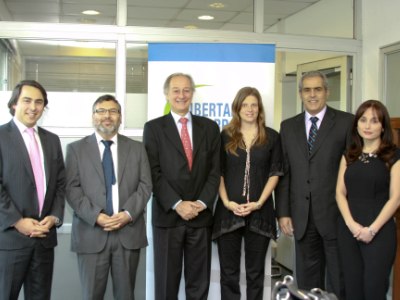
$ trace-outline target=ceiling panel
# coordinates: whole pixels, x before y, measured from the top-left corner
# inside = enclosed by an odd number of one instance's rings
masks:
[[[78,15],[83,16],[82,11],[93,9],[93,6],[85,4],[63,4],[62,7],[62,11],[64,15]],[[96,11],[100,12],[100,15],[99,15],[95,17],[112,16],[116,17],[116,6],[114,5],[96,5]]]
[[[229,23],[240,24],[253,24],[253,14],[251,13],[243,12],[238,14],[233,18],[231,19]]]
[[[127,0],[128,7],[129,6],[133,6],[154,7],[159,8],[166,7],[179,8],[186,7],[188,0]]]
[[[211,14],[208,11],[200,10],[185,9],[180,12],[176,17],[177,20],[184,21],[191,21],[198,20],[198,17],[203,15],[207,15]],[[212,16],[214,16],[214,20],[212,22],[204,21],[202,22],[211,23],[217,23],[226,22],[231,19],[237,15],[237,12],[217,11],[219,12],[214,12],[213,11]]]
[[[127,0],[128,8],[128,25],[156,27],[162,26],[167,27],[183,27],[195,24],[198,28],[207,29],[236,30],[253,30],[253,0],[218,0],[224,4],[224,8],[213,8],[208,5],[218,1],[216,0]],[[117,0],[0,0],[4,3],[7,10],[0,12],[0,20],[7,20],[56,23],[60,22],[73,23],[105,24],[111,25],[116,23]],[[319,0],[264,0],[264,13],[265,17],[264,24],[266,28],[318,1]],[[82,15],[82,11],[89,9],[99,11],[100,15],[94,16]],[[214,20],[208,21],[199,21],[197,16],[205,14],[214,16]]]
[[[11,14],[20,14],[31,13],[36,14],[40,13],[41,14],[57,14],[60,12],[59,9],[59,4],[57,3],[49,3],[41,2],[37,3],[32,1],[23,1],[25,2],[19,1],[21,2],[8,1],[6,4]]]
[[[179,10],[174,8],[160,8],[158,9],[146,7],[128,7],[128,18],[133,19],[131,18],[146,19],[150,22],[154,19],[155,20],[170,20],[175,18],[175,17],[179,12]]]
[[[225,0],[213,1],[207,0],[203,1],[195,0],[191,0],[189,4],[188,3],[187,8],[203,9],[207,9],[211,11],[242,11],[248,9],[252,10],[253,6],[253,0]],[[223,3],[224,7],[222,8],[213,8],[209,6],[211,4],[216,2],[218,2]]]

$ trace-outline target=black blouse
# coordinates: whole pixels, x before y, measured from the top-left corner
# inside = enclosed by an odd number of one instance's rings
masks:
[[[283,176],[282,157],[279,135],[276,131],[270,128],[266,127],[267,139],[267,143],[260,146],[252,146],[250,152],[250,202],[257,202],[270,176]],[[255,211],[245,217],[236,216],[224,206],[222,200],[218,199],[214,215],[214,221],[212,238],[215,239],[224,234],[235,230],[241,227],[247,226],[252,231],[270,238],[276,238],[276,223],[273,199],[272,194],[260,209]],[[230,139],[224,130],[221,134],[221,173],[224,179],[225,186],[229,200],[241,204],[246,203],[246,196],[243,196],[243,191],[246,161],[246,150],[238,148],[237,151],[238,156],[225,151],[225,145]]]

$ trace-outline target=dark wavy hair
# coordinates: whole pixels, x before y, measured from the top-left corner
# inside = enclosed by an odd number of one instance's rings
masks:
[[[352,129],[352,143],[345,156],[348,165],[356,161],[361,154],[364,144],[363,140],[359,134],[357,129],[359,120],[368,109],[370,108],[375,111],[379,121],[382,124],[381,141],[380,145],[376,153],[377,156],[386,163],[387,167],[390,169],[394,162],[393,159],[397,146],[393,143],[393,136],[392,129],[390,121],[390,117],[386,107],[378,100],[367,100],[360,105],[355,114]]]
[[[265,114],[260,93],[256,88],[252,87],[243,87],[238,91],[232,104],[232,118],[228,125],[225,126],[223,130],[225,131],[230,138],[229,142],[225,146],[226,151],[232,154],[237,155],[237,148],[245,149],[246,147],[243,140],[242,133],[240,132],[241,124],[240,114],[239,116],[243,101],[250,95],[254,96],[257,100],[258,104],[258,115],[257,119],[258,127],[258,134],[255,141],[254,145],[264,145],[267,141],[267,134],[265,128]]]
[[[44,102],[44,107],[46,107],[48,103],[47,93],[43,86],[41,84],[34,80],[21,80],[15,87],[13,91],[10,99],[8,103],[9,113],[13,116],[15,115],[15,111],[14,107],[17,103],[21,93],[24,86],[31,86],[36,88],[39,89],[42,95]]]

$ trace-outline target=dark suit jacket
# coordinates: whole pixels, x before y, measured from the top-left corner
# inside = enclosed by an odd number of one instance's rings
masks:
[[[220,142],[219,128],[216,123],[204,117],[192,115],[193,162],[192,171],[190,171],[177,127],[171,114],[149,121],[145,124],[143,137],[150,163],[153,182],[153,198],[152,215],[153,225],[161,227],[173,227],[185,224],[194,227],[212,226],[212,212],[217,193],[220,180],[220,168],[219,164]],[[208,209],[203,210],[197,217],[189,221],[185,221],[171,208],[180,200],[201,200],[206,204]]]
[[[71,241],[71,250],[80,253],[98,253],[104,248],[108,235],[101,227],[96,225],[96,221],[100,212],[106,208],[106,190],[104,176],[100,154],[95,134],[94,134],[68,145],[66,157],[67,185],[67,201],[74,210],[73,217]],[[118,173],[119,195],[119,209],[129,212],[133,220],[118,231],[118,236],[122,245],[127,249],[137,249],[147,246],[147,241],[144,211],[151,194],[152,188],[150,170],[146,152],[142,144],[122,135],[118,135]]]
[[[276,191],[276,205],[278,218],[288,216],[292,218],[294,229],[294,235],[296,239],[301,239],[305,231],[310,213],[312,213],[317,228],[321,235],[336,237],[336,223],[339,213],[335,198],[337,176],[340,160],[345,148],[350,145],[353,115],[328,107],[317,134],[316,141],[309,157],[305,124],[305,112],[282,122],[280,131],[284,161],[285,175],[281,178]],[[312,208],[312,212],[310,212],[310,204]]]
[[[18,249],[32,246],[38,241],[42,243],[44,247],[55,247],[57,243],[56,231],[55,227],[52,228],[46,238],[41,238],[33,239],[18,232],[13,226],[19,219],[26,217],[38,220],[42,219],[46,216],[52,215],[57,217],[62,221],[64,212],[65,198],[65,171],[60,141],[57,135],[50,132],[39,127],[38,132],[43,150],[46,179],[47,181],[46,193],[41,216],[39,218],[39,211],[35,181],[28,152],[22,136],[14,121],[9,122],[0,127],[0,249]]]

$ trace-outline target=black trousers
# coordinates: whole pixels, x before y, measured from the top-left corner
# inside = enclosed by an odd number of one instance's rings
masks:
[[[24,287],[24,298],[27,300],[43,300],[50,299],[51,295],[51,291],[54,260],[54,248],[44,248],[38,241],[33,248],[28,248],[9,250],[0,250],[0,300],[17,300],[23,284]]]
[[[187,300],[198,300],[207,299],[209,290],[211,266],[211,227],[194,228],[184,225],[183,226],[167,228],[153,226],[154,252],[155,293],[155,300],[177,300],[182,271],[182,265],[184,262],[185,291]]]
[[[396,229],[393,219],[386,223],[377,234],[374,238],[371,243],[367,244],[357,241],[353,236],[341,217],[338,225],[339,233],[338,231],[339,250],[341,263],[344,273],[345,291],[347,300],[385,300],[389,285],[389,279],[396,252]]]
[[[342,270],[340,269],[339,254],[337,239],[333,233],[331,236],[322,236],[316,227],[311,212],[303,239],[295,240],[296,268],[296,278],[298,286],[301,289],[309,290],[313,288],[320,288],[332,292],[341,300],[344,298],[344,287]]]
[[[221,300],[240,300],[241,296],[240,289],[240,271],[241,249],[242,241],[244,241],[246,280],[246,284],[247,288],[246,292],[248,300],[263,299],[264,279],[265,259],[270,239],[259,234],[249,231],[247,227],[242,227],[232,232],[224,234],[217,239],[220,266],[221,282]]]

